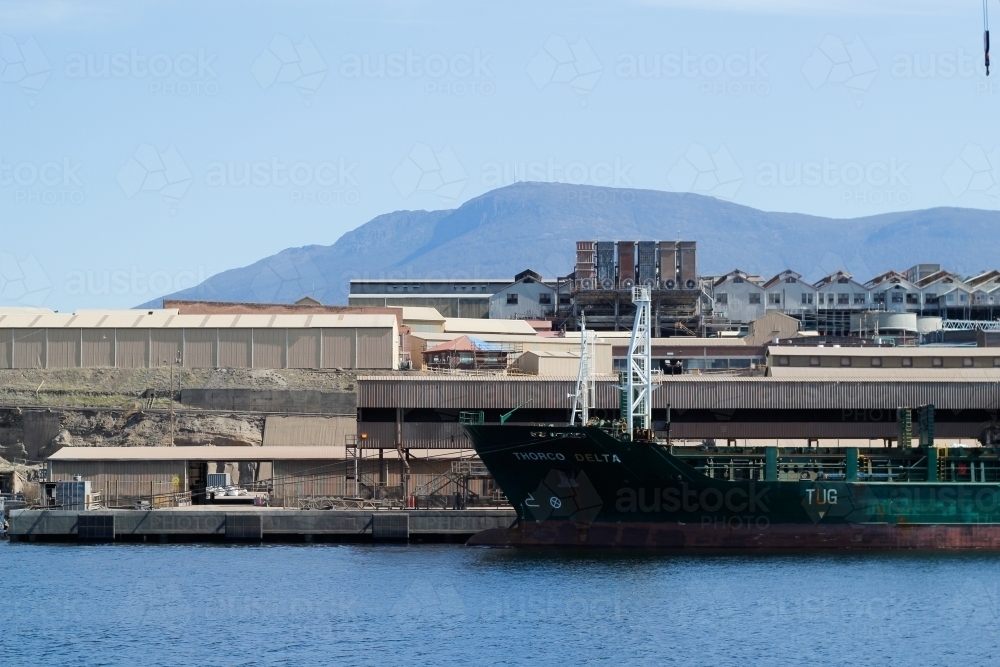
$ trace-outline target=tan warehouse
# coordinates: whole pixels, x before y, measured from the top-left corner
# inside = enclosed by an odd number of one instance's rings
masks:
[[[389,314],[257,314],[180,315],[176,309],[149,310],[81,311],[69,314],[0,308],[0,369],[95,367],[141,368],[173,364],[177,359],[186,368],[300,368],[311,369],[338,368],[397,369],[401,337],[396,316]]]

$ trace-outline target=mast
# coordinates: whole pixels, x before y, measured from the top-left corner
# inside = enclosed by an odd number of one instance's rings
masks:
[[[651,352],[651,296],[649,287],[637,285],[632,288],[632,300],[636,307],[635,317],[628,354],[627,405],[627,426],[630,437],[634,434],[635,429],[652,429],[651,412],[652,383]]]
[[[574,426],[579,413],[581,426],[585,426],[589,421],[590,384],[592,380],[590,368],[590,349],[588,345],[588,333],[585,322],[585,314],[581,314],[581,332],[580,362],[575,392],[571,396],[574,400],[569,423]]]

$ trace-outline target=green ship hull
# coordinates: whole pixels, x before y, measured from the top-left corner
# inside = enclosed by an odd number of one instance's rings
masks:
[[[632,441],[605,428],[467,424],[463,427],[482,460],[520,517],[513,528],[481,532],[469,543],[475,545],[624,547],[696,549],[871,548],[1000,548],[1000,461],[996,448],[833,449],[670,447],[661,442]]]

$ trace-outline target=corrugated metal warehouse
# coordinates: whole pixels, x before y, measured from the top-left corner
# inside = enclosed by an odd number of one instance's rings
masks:
[[[399,367],[400,339],[397,317],[391,314],[213,315],[179,315],[176,310],[79,311],[75,314],[0,312],[0,369],[90,367],[142,368],[173,364],[178,357],[185,368],[231,367],[236,368],[340,368],[393,369]]]
[[[260,464],[256,482],[270,484],[272,506],[296,506],[299,500],[310,498],[355,495],[354,460],[344,458],[344,447],[312,446],[268,446],[246,447],[191,446],[187,447],[65,447],[48,458],[50,481],[69,480],[78,474],[111,504],[126,499],[192,492],[198,502],[195,480],[203,477],[197,470],[208,463],[222,464],[243,462]],[[421,495],[454,493],[459,490],[454,480],[445,474],[452,469],[452,462],[462,456],[459,451],[436,452],[434,457],[408,460],[410,487]],[[399,486],[403,468],[394,451],[384,457],[375,457],[369,453],[358,461],[358,487],[371,489],[376,486]]]
[[[800,380],[758,376],[749,377],[698,375],[667,376],[654,386],[654,409],[692,410],[709,408],[762,410],[777,409],[801,410],[816,409],[891,409],[906,405],[934,404],[939,410],[1000,410],[1000,382],[981,379],[944,378],[939,380],[903,379],[888,381],[873,374],[866,378]],[[509,410],[531,400],[531,409],[570,409],[568,395],[573,393],[577,378],[517,376],[499,378],[468,376],[391,375],[387,376],[358,376],[358,408],[434,408],[448,410]],[[594,406],[598,409],[618,409],[617,376],[597,376]]]
[[[896,434],[896,408],[934,405],[937,410],[937,434],[944,438],[982,438],[985,431],[1000,431],[997,415],[1000,410],[1000,382],[943,374],[940,379],[886,379],[874,374],[864,378],[798,380],[759,376],[753,377],[697,375],[664,376],[653,393],[654,419],[663,430],[669,404],[672,436],[680,438],[826,438],[892,438]],[[569,394],[573,393],[576,378],[515,376],[502,379],[483,377],[390,375],[358,377],[359,434],[364,434],[367,448],[394,448],[400,434],[404,448],[469,446],[458,423],[459,411],[483,411],[487,422],[497,422],[501,414],[523,405],[511,418],[510,422],[565,423],[569,413]],[[598,376],[592,405],[602,419],[617,418],[619,401],[616,376]]]

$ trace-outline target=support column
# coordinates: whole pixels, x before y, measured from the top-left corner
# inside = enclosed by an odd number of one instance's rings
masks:
[[[767,446],[769,447],[765,447],[765,481],[778,481],[777,464],[778,454],[777,447]]]
[[[846,481],[850,482],[854,482],[858,481],[858,471],[859,449],[856,447],[848,447],[846,451]]]

